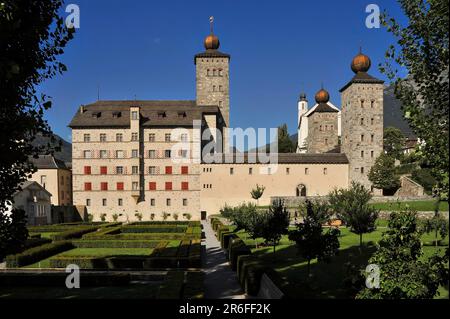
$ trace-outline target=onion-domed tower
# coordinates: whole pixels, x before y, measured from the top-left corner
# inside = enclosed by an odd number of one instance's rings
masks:
[[[351,63],[351,69],[355,74],[353,78],[340,90],[342,103],[341,109],[342,115],[342,119],[341,152],[345,153],[349,161],[349,182],[354,181],[361,183],[368,189],[372,190],[374,194],[380,194],[381,190],[374,189],[368,178],[368,174],[376,159],[383,151],[383,81],[375,78],[367,73],[371,66],[371,61],[369,57],[361,52],[361,50],[353,59]]]
[[[219,51],[220,43],[219,38],[213,33],[213,24],[214,18],[210,16],[210,34],[205,38],[204,43],[205,51],[195,55],[194,62],[196,66],[196,102],[199,107],[204,106],[218,106],[222,115],[222,119],[214,119],[209,126],[215,125],[222,132],[223,138],[223,150],[215,150],[219,152],[228,150],[227,128],[230,126],[229,117],[229,65],[230,55],[223,53]]]

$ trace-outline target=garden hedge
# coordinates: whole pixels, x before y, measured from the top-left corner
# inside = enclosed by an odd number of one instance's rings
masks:
[[[128,233],[126,234],[120,233],[113,235],[103,235],[93,236],[89,237],[89,240],[184,240],[188,240],[201,239],[201,234],[196,234],[174,233]]]
[[[232,239],[234,239],[238,238],[238,235],[233,232],[225,232],[227,233],[223,233],[221,240],[221,246],[222,248],[227,250],[229,248],[229,244]]]
[[[54,255],[74,248],[74,245],[69,241],[61,241],[59,242],[46,244],[26,250],[19,254],[12,255],[6,256],[6,264],[8,268],[12,268],[25,266],[39,261],[47,258]]]
[[[204,298],[204,280],[205,274],[201,271],[188,271],[185,275],[185,283],[183,291],[183,299],[200,299]]]
[[[229,258],[229,262],[232,270],[236,271],[237,269],[237,260],[239,256],[244,255],[251,255],[251,250],[240,238],[236,238],[230,241],[228,253]]]
[[[95,232],[91,232],[83,235],[82,237],[83,239],[87,238],[91,239],[90,238],[102,236],[107,235],[119,234],[121,231],[121,227],[119,226],[115,226],[113,227],[105,227],[100,229]]]
[[[185,233],[186,231],[186,227],[167,227],[169,226],[164,227],[144,226],[123,226],[121,230],[122,233]]]
[[[89,233],[94,232],[98,229],[98,226],[91,226],[89,227],[83,227],[72,229],[52,235],[51,234],[51,238],[55,241],[66,240],[74,238],[80,238],[85,234]]]
[[[155,248],[160,241],[154,241],[132,240],[93,240],[84,239],[78,240],[73,241],[74,246],[78,248]]]
[[[158,299],[180,299],[182,292],[184,284],[184,279],[185,275],[183,271],[169,271],[166,276],[165,280],[160,286],[158,295]]]

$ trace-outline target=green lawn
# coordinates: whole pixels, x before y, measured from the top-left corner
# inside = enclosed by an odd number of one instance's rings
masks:
[[[427,201],[413,201],[391,202],[376,203],[370,204],[374,207],[380,210],[387,211],[400,211],[405,209],[408,207],[413,210],[420,211],[434,211],[435,207],[435,201],[431,200]],[[442,212],[444,211],[449,212],[449,207],[448,202],[440,202],[439,210]]]
[[[307,276],[307,262],[297,254],[297,250],[294,244],[288,240],[287,236],[283,236],[273,255],[272,247],[263,247],[255,248],[255,241],[251,239],[241,230],[238,234],[252,250],[254,256],[255,256],[258,263],[263,262],[269,265],[277,271],[289,284],[282,288],[287,293],[297,298],[349,298],[349,291],[345,288],[344,280],[350,274],[348,264],[352,264],[362,268],[366,266],[371,255],[375,252],[376,248],[375,244],[381,239],[382,232],[385,231],[385,223],[380,221],[380,228],[369,234],[363,236],[364,247],[360,250],[359,243],[359,236],[350,232],[347,228],[341,228],[340,243],[340,251],[338,255],[332,258],[331,263],[318,263],[315,259],[311,265],[311,272],[313,277],[310,281],[309,288],[306,290],[304,282]],[[426,235],[422,237],[424,244],[424,258],[431,256],[436,252],[443,254],[448,244],[448,237],[440,243],[439,247],[434,247],[434,234]],[[448,298],[449,294],[448,290],[441,286],[439,298]],[[262,244],[264,240],[258,239],[258,244]]]

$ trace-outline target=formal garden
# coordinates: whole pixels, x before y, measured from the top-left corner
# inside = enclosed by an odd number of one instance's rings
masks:
[[[154,221],[150,222],[137,222],[128,224],[99,222],[70,223],[44,226],[28,226],[29,237],[19,252],[6,256],[6,269],[13,270],[0,274],[0,298],[20,298],[24,296],[37,296],[44,291],[47,298],[49,294],[56,298],[73,297],[88,298],[151,298],[191,298],[203,296],[203,274],[200,269],[202,264],[201,255],[201,241],[202,229],[199,221]],[[82,289],[66,289],[64,282],[67,273],[50,271],[49,269],[64,269],[73,263],[81,268]],[[129,272],[137,270],[141,272]]]
[[[331,195],[329,201],[309,202],[303,207],[299,208],[302,216],[295,223],[290,217],[288,212],[282,203],[275,203],[267,209],[261,209],[251,204],[244,204],[237,207],[224,207],[219,215],[212,218],[211,223],[217,237],[226,251],[232,269],[236,271],[241,285],[248,295],[257,295],[260,288],[261,278],[264,273],[276,284],[287,298],[449,298],[448,287],[448,214],[437,213],[432,218],[420,219],[415,211],[400,203],[403,210],[393,210],[389,217],[384,219],[379,216],[379,209],[368,203],[371,197],[355,184],[349,191],[340,190]],[[365,283],[368,274],[364,270],[368,264],[377,264],[380,269],[381,289],[367,289]],[[393,290],[387,291],[388,286]]]

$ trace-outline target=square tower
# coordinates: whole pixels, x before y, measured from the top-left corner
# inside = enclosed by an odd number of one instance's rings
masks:
[[[195,55],[194,62],[196,66],[196,102],[198,106],[218,106],[221,112],[224,121],[223,138],[223,143],[224,151],[228,151],[227,132],[226,128],[230,126],[229,117],[229,65],[230,55],[217,51],[220,45],[219,40],[212,32],[207,36],[204,42],[205,51]]]
[[[377,195],[381,194],[381,190],[373,189],[372,185],[368,178],[368,174],[376,159],[383,151],[383,97],[384,81],[375,78],[367,73],[371,64],[369,57],[361,53],[354,58],[351,66],[356,75],[340,90],[342,103],[342,131],[341,152],[346,154],[349,161],[349,182],[355,181],[360,183]]]

